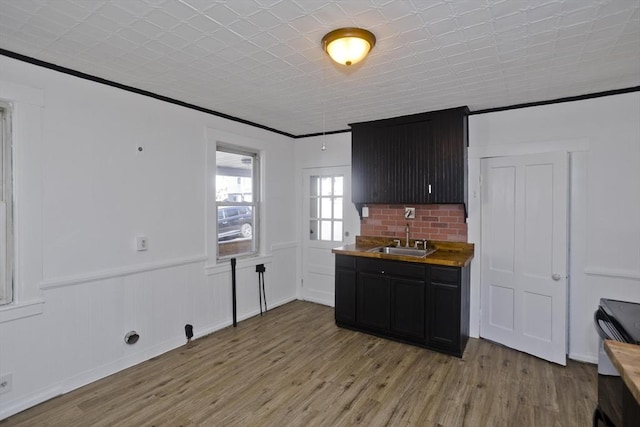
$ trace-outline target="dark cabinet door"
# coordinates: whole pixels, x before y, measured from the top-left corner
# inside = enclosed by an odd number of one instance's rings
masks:
[[[431,203],[437,204],[458,203],[466,203],[467,183],[467,143],[466,130],[467,116],[460,114],[443,114],[434,119],[432,127],[431,142],[426,151],[429,167],[429,193],[423,196]]]
[[[357,203],[466,203],[466,176],[467,120],[468,108],[462,107],[453,109],[362,123],[352,124],[352,202]]]
[[[335,319],[337,323],[351,324],[355,324],[356,320],[356,274],[355,270],[353,270],[336,267],[335,286]]]
[[[363,126],[356,128],[352,134],[352,202],[357,203],[370,203],[379,202],[389,203],[397,198],[396,181],[399,153],[398,148],[399,144],[398,137],[395,127]]]
[[[390,321],[391,281],[389,277],[382,274],[358,272],[357,285],[357,305],[356,320],[358,324],[384,331],[390,331]]]
[[[419,122],[378,125],[354,126],[352,134],[352,202],[357,203],[398,203],[413,202],[420,198],[428,186],[429,155],[425,152],[429,146],[430,134],[429,121],[417,121]]]
[[[456,284],[432,281],[430,288],[430,299],[429,309],[430,323],[428,344],[447,349],[455,350],[459,347],[460,341],[460,286]]]
[[[425,284],[424,280],[418,280],[402,278],[392,278],[393,295],[392,306],[392,319],[391,328],[393,332],[410,338],[414,338],[423,342],[425,338]]]
[[[414,203],[418,201],[425,203],[430,203],[429,187],[432,183],[434,174],[433,167],[434,158],[432,153],[434,144],[432,119],[406,123],[401,126],[402,143],[399,155],[402,159],[397,162],[397,175],[395,179],[398,198],[393,203]]]

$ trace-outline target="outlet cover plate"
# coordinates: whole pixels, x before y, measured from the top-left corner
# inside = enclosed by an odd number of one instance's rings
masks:
[[[405,219],[415,219],[415,208],[413,207],[405,207],[404,210],[405,211],[404,214]]]
[[[137,251],[146,251],[148,248],[148,238],[145,236],[137,236],[136,239],[136,247]]]
[[[12,388],[12,375],[13,374],[10,373],[0,376],[0,394],[2,394],[10,392]]]

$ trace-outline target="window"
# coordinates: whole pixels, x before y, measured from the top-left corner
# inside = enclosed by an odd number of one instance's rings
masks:
[[[12,200],[12,165],[11,146],[10,121],[10,112],[8,104],[0,103],[0,305],[11,303],[13,299],[13,261]]]
[[[342,241],[343,227],[343,176],[339,175],[335,176],[311,176],[310,183],[310,240],[331,241]]]
[[[259,188],[258,157],[257,153],[219,144],[216,149],[216,177],[215,181],[217,218],[217,259],[243,255],[249,255],[257,252],[258,220],[258,202]]]

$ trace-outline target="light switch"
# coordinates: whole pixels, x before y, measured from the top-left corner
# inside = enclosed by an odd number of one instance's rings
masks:
[[[148,240],[146,236],[137,236],[136,239],[136,245],[137,251],[146,251],[148,248]]]

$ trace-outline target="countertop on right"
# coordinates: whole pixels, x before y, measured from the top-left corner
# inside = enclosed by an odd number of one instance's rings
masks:
[[[640,345],[625,343],[609,340],[605,340],[604,343],[605,350],[609,356],[613,364],[620,374],[625,384],[629,389],[636,400],[640,405]]]

